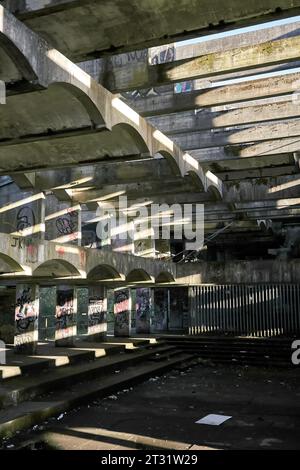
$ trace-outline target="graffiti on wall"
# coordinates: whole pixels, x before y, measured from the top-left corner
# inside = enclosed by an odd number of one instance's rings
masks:
[[[16,289],[15,321],[15,338],[14,342],[15,346],[21,348],[25,345],[30,346],[33,350],[36,349],[38,321],[38,297],[35,286],[25,286],[19,285]]]
[[[55,340],[57,340],[74,337],[76,333],[76,312],[74,294],[74,290],[71,288],[59,286],[57,289],[57,302],[55,316]]]
[[[130,333],[130,289],[123,289],[115,292],[114,305],[115,323],[114,328],[115,336],[128,336]]]
[[[152,327],[154,331],[162,331],[167,330],[168,321],[169,299],[168,293],[168,289],[164,288],[157,288],[154,292],[154,313],[152,319]]]
[[[11,236],[11,239],[10,246],[19,250],[25,249],[25,259],[26,263],[34,263],[38,262],[39,246],[38,240],[26,237]]]
[[[136,333],[150,333],[150,324],[151,302],[151,290],[148,288],[137,288],[136,291]]]
[[[102,333],[106,332],[107,328],[107,298],[106,300],[104,289],[98,288],[94,288],[91,292],[89,299],[88,310],[88,334],[95,334]]]
[[[34,212],[32,208],[28,206],[25,206],[20,208],[17,212],[16,217],[16,227],[17,231],[21,231],[28,228],[33,227],[36,225],[36,220]]]

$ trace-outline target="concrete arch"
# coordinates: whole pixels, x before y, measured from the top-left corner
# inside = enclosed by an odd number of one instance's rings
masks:
[[[12,54],[17,50],[29,65],[28,70],[27,85],[30,90],[45,89],[56,83],[64,83],[74,87],[72,91],[79,94],[84,103],[91,101],[102,116],[107,130],[112,130],[112,134],[104,132],[83,136],[80,142],[74,137],[53,143],[39,141],[33,145],[22,144],[18,150],[5,148],[5,156],[3,151],[0,159],[11,162],[7,169],[8,172],[23,169],[25,172],[29,168],[38,168],[41,161],[47,162],[47,166],[57,167],[62,166],[61,159],[65,166],[97,161],[110,157],[129,157],[136,153],[139,159],[141,155],[140,146],[141,141],[145,144],[146,152],[153,156],[158,153],[171,155],[183,178],[190,170],[197,172],[206,190],[208,186],[205,182],[203,171],[196,159],[185,153],[170,139],[150,124],[118,97],[112,94],[94,80],[85,72],[65,57],[58,51],[50,47],[44,40],[28,29],[0,5],[0,33],[6,40],[14,45]],[[140,138],[132,140],[127,132],[122,132],[133,146],[130,150],[124,148],[121,153],[114,147],[114,134],[113,127],[119,124],[126,124],[135,129]],[[211,184],[221,189],[222,182],[216,177]],[[20,161],[19,154],[28,155]],[[32,79],[33,74],[36,79]]]
[[[131,148],[135,147],[137,152],[136,155],[141,154],[147,157],[150,155],[150,150],[148,146],[146,141],[143,136],[136,127],[128,123],[124,122],[120,122],[113,125],[111,131],[113,136],[115,136],[119,140],[121,137],[122,141],[122,146],[125,150],[127,143]]]
[[[19,49],[11,39],[7,37],[7,35],[0,31],[0,79],[4,81],[8,81],[12,79],[16,81],[18,80],[25,79],[29,81],[32,80],[36,80],[37,76],[28,60]],[[0,15],[0,24],[1,22],[1,16],[3,15],[1,6]]]
[[[23,143],[34,142],[37,144],[45,139],[55,136],[70,136],[93,130],[95,127],[104,126],[104,121],[101,115],[86,95],[84,99],[79,99],[79,90],[76,97],[76,92],[73,93],[74,87],[66,85],[54,84],[44,91],[36,91],[19,95],[13,95],[8,98],[5,106],[0,107],[0,117],[1,123],[0,138],[7,141],[22,138]]]
[[[222,199],[222,198],[221,194],[219,190],[216,186],[210,185],[209,185],[207,189],[207,193],[212,196],[213,200],[218,201]]]
[[[150,283],[154,282],[154,278],[144,270],[140,268],[141,269],[134,269],[129,272],[126,277],[126,281],[132,283],[141,283],[145,282],[147,283],[152,282]]]
[[[34,270],[32,274],[33,277],[61,278],[62,277],[75,277],[82,278],[80,271],[71,263],[65,260],[59,259],[52,259],[44,262],[38,265]]]
[[[162,271],[157,275],[155,279],[155,283],[160,284],[166,283],[167,284],[176,282],[174,277],[173,274],[168,271]]]
[[[120,281],[124,280],[125,276],[117,271],[115,268],[107,264],[100,264],[91,269],[91,270],[88,274],[87,278],[90,280],[97,281]]]
[[[96,105],[86,93],[80,88],[70,83],[62,82],[53,82],[49,85],[48,89],[54,88],[58,88],[60,87],[64,89],[79,101],[86,111],[88,115],[93,126],[97,127],[101,127],[105,128],[106,126],[104,118],[98,107]]]
[[[215,175],[210,171],[205,172],[205,185],[206,191],[213,195],[213,197],[217,200],[221,200],[222,198],[223,191],[222,186],[222,181]]]
[[[21,264],[20,264],[13,258],[2,252],[0,252],[0,272],[3,273],[18,272],[23,273],[24,269]]]
[[[189,176],[193,181],[195,185],[196,186],[198,187],[200,191],[205,191],[204,178],[203,179],[199,177],[199,175],[196,171],[190,170],[188,171],[187,171],[184,177],[185,177]]]

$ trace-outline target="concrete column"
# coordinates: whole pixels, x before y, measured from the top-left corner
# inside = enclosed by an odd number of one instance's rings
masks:
[[[107,329],[107,302],[106,287],[100,285],[96,286],[89,286],[88,309],[88,336],[92,339],[103,339],[106,337]]]
[[[115,317],[114,332],[115,337],[130,336],[131,332],[131,312],[132,308],[131,289],[127,288],[122,289],[114,291],[114,313]]]
[[[169,324],[168,326],[169,330],[181,330],[185,329],[188,330],[188,287],[178,287],[174,288],[170,288],[170,309]]]
[[[169,298],[169,289],[165,287],[160,288],[154,288],[154,302],[153,315],[151,319],[151,332],[166,331],[168,330],[168,322],[170,305]]]
[[[76,321],[77,311],[77,302],[76,289],[72,286],[65,286],[61,285],[57,286],[56,297],[56,311],[55,316],[56,320],[55,341],[55,346],[60,346],[64,347],[73,346],[76,337],[77,331]]]
[[[14,350],[15,353],[20,354],[34,355],[37,351],[38,337],[38,327],[39,305],[39,288],[37,285],[21,284],[16,286],[15,325]]]
[[[150,334],[150,321],[153,302],[153,289],[149,288],[137,288],[136,291],[136,334]]]

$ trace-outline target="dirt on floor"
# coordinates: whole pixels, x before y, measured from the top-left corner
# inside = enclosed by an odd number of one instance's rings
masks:
[[[182,449],[300,449],[300,366],[287,370],[232,366],[209,366],[200,364],[189,369],[172,371],[161,377],[154,377],[141,384],[54,418],[25,432],[20,432],[12,439],[2,441],[2,448],[13,449],[24,447],[31,449],[92,449],[96,450],[165,448]],[[209,414],[227,415],[232,417],[220,425],[199,424],[195,422]]]

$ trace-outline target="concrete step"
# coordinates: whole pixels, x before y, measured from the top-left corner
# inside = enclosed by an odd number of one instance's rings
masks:
[[[214,363],[234,363],[242,365],[264,366],[271,367],[293,367],[291,360],[292,349],[291,349],[292,339],[285,338],[275,339],[270,339],[262,338],[249,340],[248,338],[221,338],[217,337],[211,338],[195,337],[187,338],[189,337],[180,338],[174,338],[166,339],[168,344],[170,344],[185,352],[189,352],[195,354],[202,359],[210,361]]]
[[[92,380],[73,384],[66,389],[56,390],[54,398],[53,394],[44,395],[33,401],[27,401],[0,411],[0,437],[10,437],[18,430],[26,429],[47,419],[65,412],[82,404],[86,404],[94,399],[100,399],[124,389],[124,387],[130,387],[149,378],[163,373],[168,370],[172,369],[181,364],[186,362],[186,368],[190,366],[193,356],[189,354],[182,353],[178,353],[175,357],[167,358],[163,361],[158,363],[146,363],[140,357],[141,363],[130,367],[126,367],[117,374],[110,373]]]
[[[8,406],[15,405],[23,401],[35,398],[40,395],[78,382],[84,380],[88,380],[96,376],[98,377],[108,373],[114,372],[128,366],[153,357],[160,358],[166,358],[179,352],[172,346],[156,344],[149,349],[140,349],[130,354],[123,353],[109,357],[101,357],[100,359],[84,363],[77,364],[67,367],[49,370],[47,374],[40,374],[38,377],[34,376],[25,376],[16,378],[0,385],[0,408],[4,408]]]
[[[60,348],[56,347],[52,344],[42,343],[38,345],[38,350],[37,355],[33,356],[15,355],[12,350],[9,350],[7,356],[7,363],[0,366],[0,382],[20,376],[33,375],[38,375],[42,372],[48,372],[49,369],[59,368],[95,360],[107,356],[118,354],[121,352],[130,352],[149,347],[154,347],[158,342],[153,339],[145,339],[143,340],[126,338],[120,339],[113,338],[103,342],[97,342],[77,341],[75,347],[65,348]],[[159,343],[164,344],[161,340]]]

